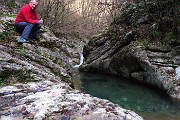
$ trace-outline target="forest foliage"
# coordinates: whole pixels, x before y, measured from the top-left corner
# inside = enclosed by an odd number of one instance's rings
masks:
[[[44,24],[50,28],[58,37],[69,34],[80,38],[85,37],[90,37],[98,32],[103,30],[108,29],[111,24],[120,24],[132,27],[134,29],[138,27],[142,24],[153,23],[153,28],[154,26],[156,31],[164,32],[165,35],[167,35],[165,39],[170,38],[173,34],[178,35],[180,30],[180,0],[40,0],[38,11],[40,18],[44,19]],[[27,4],[28,0],[1,0],[0,2],[7,5],[10,8],[14,7],[15,3],[19,5],[19,9],[22,5]]]
[[[161,42],[162,44],[166,44],[179,45],[180,43],[180,1],[176,0],[138,0],[131,3],[129,3],[122,7],[122,8],[119,12],[119,13],[114,19],[112,23],[113,26],[126,26],[126,27],[139,33],[139,37],[138,39],[154,42],[154,43]]]

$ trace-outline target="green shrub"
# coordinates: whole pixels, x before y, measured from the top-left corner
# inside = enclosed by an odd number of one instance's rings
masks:
[[[14,36],[18,33],[15,32],[15,29],[13,25],[13,21],[12,20],[8,20],[3,22],[2,23],[3,30],[4,31],[0,32],[0,42],[7,40],[13,40]]]
[[[6,80],[4,78],[0,78],[0,86],[4,86],[6,84]]]
[[[166,31],[165,36],[163,40],[164,43],[167,44],[168,44],[173,37],[173,32],[167,32]]]
[[[16,5],[15,0],[10,0],[7,5],[9,8],[15,8]]]
[[[132,4],[128,4],[124,7],[122,9],[119,14],[120,15],[117,15],[114,19],[113,23],[116,24],[124,24],[128,26],[130,25],[131,26],[136,27],[138,20],[145,16],[146,16],[146,11],[144,9],[144,4],[140,3],[137,4],[133,3],[135,4],[130,3]]]

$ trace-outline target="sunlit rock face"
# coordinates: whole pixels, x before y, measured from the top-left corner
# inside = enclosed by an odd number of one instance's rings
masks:
[[[30,119],[41,120],[45,119],[49,120],[56,119],[61,119],[66,118],[66,119],[97,120],[105,119],[134,120],[142,120],[142,118],[132,111],[126,110],[117,105],[115,105],[109,101],[93,97],[87,94],[84,94],[77,90],[72,89],[69,84],[62,81],[64,77],[69,78],[68,70],[63,66],[67,66],[65,61],[63,65],[58,62],[53,62],[53,59],[59,57],[60,60],[61,53],[54,52],[47,48],[41,46],[30,44],[23,44],[22,48],[9,48],[4,45],[0,45],[0,56],[1,60],[0,65],[0,76],[1,80],[6,80],[12,86],[0,86],[0,119],[5,120],[13,120]],[[52,37],[53,39],[56,37]]]
[[[25,84],[27,85],[21,84],[17,84],[13,86],[9,86],[1,88],[0,97],[1,101],[0,102],[1,106],[0,113],[0,118],[3,120],[7,119],[10,120],[19,120],[25,118],[30,118],[37,120],[50,119],[48,120],[55,119],[68,118],[72,119],[91,120],[95,119],[98,120],[104,119],[133,120],[142,120],[142,118],[133,112],[128,110],[126,110],[117,105],[115,105],[109,101],[93,97],[87,94],[84,94],[78,91],[71,89],[66,83],[60,82],[42,81],[44,82],[31,83]]]
[[[41,34],[40,40],[33,41],[30,43],[23,43],[23,45],[17,45],[17,40],[13,39],[8,42],[1,42],[0,47],[0,120],[22,120],[26,119],[35,120],[54,120],[70,119],[77,120],[99,120],[103,119],[134,120],[142,120],[144,119],[132,111],[124,109],[119,106],[114,104],[107,100],[97,98],[73,89],[70,86],[72,83],[73,66],[79,63],[79,56],[77,52],[77,48],[79,47],[78,41],[72,40],[68,40],[64,38],[60,39],[56,37],[48,30],[44,30]]]

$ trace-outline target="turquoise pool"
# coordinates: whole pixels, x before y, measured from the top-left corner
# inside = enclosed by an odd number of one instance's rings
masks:
[[[105,75],[93,73],[82,73],[81,76],[82,81],[83,85],[83,90],[84,92],[92,95],[93,96],[105,99],[107,99],[116,104],[118,104],[124,108],[132,110],[144,117],[145,120],[180,120],[180,103],[176,103],[171,100],[166,94],[166,93],[161,91],[161,90],[142,85],[127,79],[120,77],[116,77],[108,75]]]

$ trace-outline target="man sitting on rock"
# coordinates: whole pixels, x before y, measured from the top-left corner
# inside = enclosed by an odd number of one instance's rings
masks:
[[[38,1],[36,0],[31,0],[28,4],[22,7],[20,11],[19,11],[15,20],[14,23],[16,31],[22,35],[18,38],[18,43],[21,44],[28,42],[29,42],[30,39],[37,39],[37,34],[39,31],[43,22],[43,19],[39,20],[38,16],[36,12],[36,9],[38,5]]]

